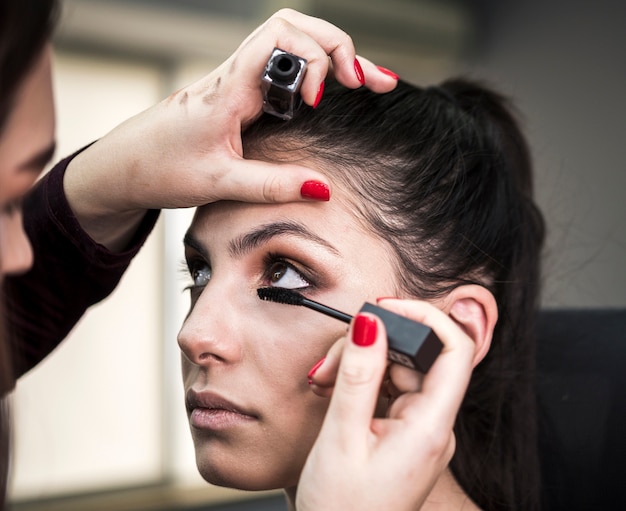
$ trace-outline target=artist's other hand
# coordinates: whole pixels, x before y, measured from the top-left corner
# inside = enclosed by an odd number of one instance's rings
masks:
[[[301,89],[302,100],[311,107],[323,100],[323,82],[330,68],[338,81],[351,89],[364,85],[377,92],[387,92],[395,87],[398,79],[361,57],[357,59],[352,41],[346,33],[328,22],[287,9],[279,11],[253,32],[223,64],[199,81],[174,93],[164,101],[125,122],[75,158],[69,165],[64,183],[68,199],[82,226],[93,238],[114,250],[121,249],[147,209],[192,207],[223,199],[263,202],[285,202],[301,200],[327,200],[330,192],[325,177],[317,172],[292,164],[278,165],[243,159],[241,131],[262,113],[261,76],[272,50],[277,47],[306,59],[308,63]]]
[[[299,511],[325,510],[330,511],[346,509],[412,511],[420,508],[452,457],[455,447],[453,426],[470,378],[475,350],[473,342],[449,316],[427,302],[389,299],[378,303],[383,307],[430,326],[444,343],[443,351],[425,376],[395,365],[391,374],[397,392],[385,418],[374,417],[383,379],[387,374],[387,346],[384,326],[375,316],[367,315],[365,319],[355,318],[347,339],[334,347],[324,363],[313,376],[313,387],[321,394],[327,393],[328,385],[334,382],[331,402],[318,438],[307,460],[298,486],[297,507]]]

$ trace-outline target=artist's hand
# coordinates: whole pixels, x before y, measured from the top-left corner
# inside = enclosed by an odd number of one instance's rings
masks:
[[[81,224],[93,238],[113,249],[122,249],[125,237],[119,233],[123,226],[132,232],[146,209],[192,207],[223,199],[263,202],[284,202],[302,200],[328,200],[329,191],[325,177],[318,172],[292,164],[278,165],[243,159],[241,133],[262,111],[261,76],[272,50],[277,47],[306,59],[308,63],[300,93],[305,104],[312,106],[323,100],[323,82],[330,68],[338,81],[351,89],[364,85],[377,92],[387,92],[395,87],[398,79],[357,55],[350,37],[332,24],[285,8],[276,13],[245,40],[232,56],[211,73],[195,83],[176,92],[162,102],[125,122],[75,158],[69,165],[64,184],[68,199]]]
[[[378,303],[383,307],[430,326],[444,343],[443,351],[425,376],[394,364],[391,373],[396,395],[385,418],[373,418],[383,378],[387,368],[387,347],[384,324],[369,314],[365,320],[355,318],[347,339],[334,347],[324,363],[312,377],[314,388],[323,395],[334,382],[331,402],[318,438],[307,460],[298,486],[297,511],[360,509],[367,510],[392,509],[396,511],[413,511],[420,508],[452,457],[455,447],[453,425],[469,381],[474,355],[474,343],[450,317],[426,302],[389,299]]]

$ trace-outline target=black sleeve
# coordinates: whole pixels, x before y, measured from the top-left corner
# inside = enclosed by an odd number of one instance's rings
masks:
[[[6,333],[9,339],[15,379],[19,377],[47,356],[67,335],[89,306],[107,297],[115,288],[132,259],[136,255],[154,226],[159,214],[158,210],[148,211],[127,251],[120,253],[112,253],[103,246],[95,242],[83,231],[70,208],[64,193],[63,178],[66,168],[73,155],[57,164],[34,188],[24,200],[24,226],[33,246],[34,262],[32,269],[23,275],[6,277],[3,289],[5,304]]]

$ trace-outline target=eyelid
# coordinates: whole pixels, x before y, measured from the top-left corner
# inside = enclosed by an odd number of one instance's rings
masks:
[[[210,263],[204,253],[199,251],[194,247],[185,243],[184,250],[184,258],[183,263],[187,268],[188,272],[191,270],[192,264],[196,263],[201,262],[210,266]]]

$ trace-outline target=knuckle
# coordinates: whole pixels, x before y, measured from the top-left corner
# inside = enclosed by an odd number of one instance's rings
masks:
[[[454,437],[451,431],[436,430],[429,433],[427,440],[424,444],[427,449],[427,455],[431,458],[437,460],[443,459],[447,460],[451,459],[454,452],[455,445],[453,441]]]
[[[347,32],[343,31],[341,31],[341,35],[340,36],[342,40],[342,44],[346,47],[350,49],[354,49],[355,48],[353,39]]]
[[[289,7],[284,7],[275,12],[272,16],[272,18],[288,18],[292,16],[295,12],[294,9],[288,8]]]
[[[282,197],[283,193],[283,186],[281,180],[276,176],[274,175],[269,177],[265,180],[262,192],[263,200],[267,202],[274,202],[278,200]]]
[[[332,51],[333,58],[339,58],[347,62],[354,57],[355,49],[354,43],[352,37],[347,33],[339,29],[339,33],[334,35],[333,38],[332,45],[334,48],[333,53]]]
[[[349,389],[359,389],[367,386],[373,382],[374,375],[370,369],[361,365],[349,364],[345,364],[340,367],[340,374],[345,383],[347,384]]]
[[[267,29],[273,32],[280,33],[286,31],[290,26],[289,20],[288,22],[285,15],[281,16],[281,12],[285,10],[281,8],[281,11],[278,11],[275,15],[268,19],[265,25]]]

